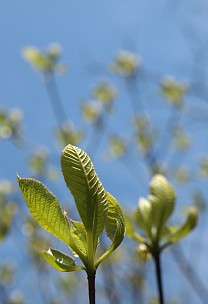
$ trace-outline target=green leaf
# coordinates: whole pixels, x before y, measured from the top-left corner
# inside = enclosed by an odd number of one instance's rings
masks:
[[[197,224],[198,220],[198,212],[196,208],[195,207],[191,207],[188,212],[187,217],[184,223],[176,229],[175,230],[169,238],[169,242],[172,243],[173,243],[179,240],[187,235],[190,231],[194,229]]]
[[[86,269],[82,266],[76,266],[74,259],[67,255],[55,249],[50,248],[48,251],[43,251],[42,254],[46,261],[53,267],[57,270],[59,271],[66,272],[70,272],[78,270],[84,270]]]
[[[124,237],[125,231],[125,222],[122,210],[119,204],[115,198],[109,193],[107,191],[108,206],[109,204],[106,225],[106,231],[107,235],[110,239],[112,242],[111,246],[108,249],[98,260],[96,263],[96,267],[111,253],[119,246],[122,241]]]
[[[133,221],[133,219],[128,217],[125,217],[126,233],[126,234],[128,237],[133,239],[138,242],[144,243],[145,241],[144,237],[136,232],[132,223]]]
[[[46,230],[70,246],[70,226],[67,217],[64,212],[61,208],[59,203],[56,197],[40,182],[34,179],[28,178],[22,178],[18,177],[19,186],[30,211],[33,216],[40,225]]]
[[[144,231],[150,236],[151,236],[151,231],[153,219],[153,216],[152,207],[149,201],[144,198],[140,198],[139,201],[138,206],[135,212],[135,219],[136,223],[140,229],[141,228]]]
[[[71,231],[71,237],[72,237],[76,247],[86,256],[87,252],[87,239],[86,230],[83,224],[83,223],[71,220],[71,224],[72,222],[70,233]]]
[[[105,191],[95,171],[92,163],[88,155],[84,151],[79,148],[72,145],[68,145],[62,152],[61,162],[62,170],[66,184],[69,189],[74,197],[77,208],[81,219],[87,232],[93,233],[93,250],[96,250],[97,246],[98,239],[104,229],[106,220],[108,205]]]
[[[175,192],[173,188],[164,176],[159,174],[156,174],[151,181],[150,186],[150,194],[149,198],[148,198],[152,206],[153,222],[153,223],[157,229],[158,237],[161,231],[161,230],[172,213],[173,211],[176,197]]]

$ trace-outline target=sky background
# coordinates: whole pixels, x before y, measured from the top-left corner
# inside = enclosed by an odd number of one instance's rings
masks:
[[[116,113],[111,116],[110,122],[121,136],[129,137],[129,122],[132,116],[132,111],[129,105],[127,94],[121,80],[109,74],[108,66],[113,60],[118,52],[123,49],[136,53],[141,60],[142,67],[158,75],[158,84],[162,76],[169,74],[182,81],[206,84],[207,78],[206,72],[208,40],[208,1],[185,0],[165,1],[136,0],[76,1],[48,1],[0,0],[0,107],[8,111],[13,108],[19,108],[24,114],[24,131],[25,137],[38,146],[44,146],[56,155],[55,162],[59,161],[60,150],[53,136],[56,127],[56,123],[41,76],[29,66],[22,56],[22,50],[27,46],[35,46],[43,50],[51,43],[55,42],[60,44],[63,50],[62,61],[68,63],[69,71],[65,76],[57,76],[57,82],[67,115],[78,128],[86,127],[81,117],[79,108],[81,101],[89,99],[89,93],[99,80],[108,78],[115,86],[119,87],[119,94],[115,104]],[[95,167],[105,187],[117,197],[122,204],[130,208],[135,207],[138,197],[147,194],[150,175],[145,171],[140,185],[118,161],[106,162],[103,150],[107,147],[104,139],[95,159]],[[0,148],[0,178],[15,181],[16,171],[22,176],[28,176],[27,159],[27,153],[14,147],[10,141],[0,141]],[[152,115],[153,122],[162,127],[167,119],[167,108],[158,95],[158,87],[144,83],[141,87],[141,93],[147,109]],[[195,156],[205,154],[207,147],[207,136],[206,127],[199,124],[192,125],[189,121],[188,128],[193,137],[193,144],[191,150],[186,160],[190,168],[195,168]],[[183,188],[177,185],[179,200],[189,204],[190,191],[196,187],[206,191],[206,182],[193,181]],[[196,262],[197,258],[197,249],[192,247],[197,245],[200,232],[200,228],[198,233],[194,231],[192,242],[188,239],[186,245],[190,252],[189,257]],[[0,258],[5,259],[15,247],[12,239],[8,238],[0,250]],[[167,256],[164,263],[165,267],[173,269],[172,274],[167,273],[166,277],[168,282],[177,278],[179,273],[172,264],[171,258]],[[205,263],[206,257],[201,255],[197,265],[206,281],[208,267]],[[191,105],[199,102],[198,97],[193,94],[188,97]],[[194,294],[186,303],[195,304],[201,303]],[[184,297],[184,293],[179,283],[175,282],[177,293]],[[206,99],[200,104],[205,113],[207,108]],[[191,289],[183,278],[184,291]],[[67,190],[63,188],[63,197],[67,196]],[[171,282],[167,287],[171,295]],[[86,147],[87,143],[83,141],[82,148]],[[202,218],[200,225],[206,225]],[[203,250],[207,249],[206,243]]]

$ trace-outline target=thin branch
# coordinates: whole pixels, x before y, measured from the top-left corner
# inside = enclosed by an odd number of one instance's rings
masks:
[[[56,82],[55,77],[53,73],[51,73],[48,77],[46,76],[44,77],[44,81],[48,95],[55,118],[57,122],[57,124],[59,128],[62,126],[63,122],[67,121],[67,116],[64,107]]]

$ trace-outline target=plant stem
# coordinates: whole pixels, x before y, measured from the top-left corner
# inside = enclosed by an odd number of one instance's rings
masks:
[[[161,304],[165,304],[164,299],[163,291],[162,280],[161,271],[162,273],[161,268],[160,257],[160,253],[158,250],[153,256],[155,264],[156,275],[158,291],[159,303]]]
[[[95,280],[96,274],[95,272],[91,274],[88,274],[88,284],[89,300],[89,304],[95,304]]]

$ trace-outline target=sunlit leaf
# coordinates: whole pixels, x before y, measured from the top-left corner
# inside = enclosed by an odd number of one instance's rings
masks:
[[[107,250],[98,260],[96,264],[97,267],[101,262],[104,259],[118,247],[122,241],[124,237],[125,231],[125,222],[122,210],[119,204],[115,198],[109,193],[107,193],[108,203],[108,212],[106,222],[106,231],[107,235],[113,243],[111,245]]]
[[[150,186],[150,193],[149,200],[152,205],[153,222],[156,227],[158,231],[158,233],[160,233],[162,228],[172,213],[174,208],[176,196],[174,189],[164,176],[162,175],[156,174],[151,181]]]
[[[31,213],[38,223],[46,230],[70,246],[70,229],[68,220],[61,208],[59,203],[57,199],[43,184],[38,181],[34,179],[28,178],[22,178],[18,177],[19,186],[22,192],[24,198],[26,202]]]
[[[82,266],[76,266],[74,259],[67,255],[55,249],[50,248],[48,251],[43,251],[42,254],[46,261],[53,267],[57,270],[59,271],[66,272],[70,272],[78,270],[82,270],[86,269]]]
[[[92,163],[88,155],[82,150],[77,147],[70,145],[68,145],[62,152],[61,162],[62,170],[67,187],[69,188],[75,200],[76,205],[81,219],[87,232],[93,232],[93,238],[94,250],[97,246],[98,238],[101,234],[105,226],[106,219],[108,206],[106,195],[105,191],[95,171]]]
[[[83,223],[71,220],[72,225],[71,226],[71,237],[72,237],[75,244],[83,253],[85,256],[87,253],[87,237],[86,230],[83,224]]]

